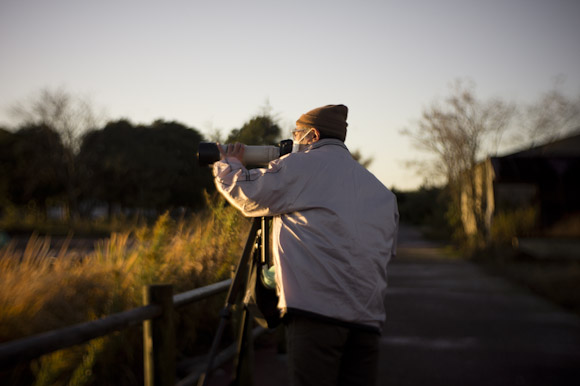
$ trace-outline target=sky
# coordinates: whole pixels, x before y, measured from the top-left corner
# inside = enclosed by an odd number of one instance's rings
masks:
[[[408,191],[423,184],[423,178],[404,165],[406,161],[424,157],[400,131],[414,126],[425,108],[449,93],[449,85],[458,78],[474,81],[478,98],[498,97],[518,103],[528,103],[552,88],[555,77],[564,78],[563,91],[571,96],[580,95],[580,0],[469,0],[345,1],[293,0],[289,1],[167,0],[99,0],[0,0],[0,126],[16,125],[9,108],[32,98],[43,89],[62,89],[90,100],[95,110],[104,111],[107,120],[126,118],[135,123],[151,123],[157,119],[177,121],[208,136],[217,129],[225,135],[268,107],[288,134],[301,114],[326,104],[345,104],[349,109],[346,146],[374,159],[369,169],[388,187]]]

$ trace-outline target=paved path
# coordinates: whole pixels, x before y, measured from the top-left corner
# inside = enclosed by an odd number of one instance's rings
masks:
[[[580,385],[580,318],[564,312],[557,307],[499,278],[486,275],[476,266],[467,262],[443,258],[442,248],[423,240],[417,232],[410,228],[401,228],[398,257],[391,262],[389,274],[389,290],[386,301],[388,318],[381,341],[380,374],[379,385],[408,386],[501,386],[535,385],[540,386]],[[256,352],[256,386],[285,386],[285,356],[278,354],[274,346],[266,346]]]
[[[400,254],[390,266],[389,279],[390,290],[386,300],[388,316],[382,339],[380,385],[428,385],[505,386],[526,385],[550,386],[563,385],[580,385],[580,318],[564,312],[554,305],[499,278],[486,275],[476,266],[467,262],[441,258],[441,250],[423,241],[407,228],[401,236]]]

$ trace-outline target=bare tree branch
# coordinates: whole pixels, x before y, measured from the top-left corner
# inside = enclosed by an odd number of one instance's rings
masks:
[[[95,113],[91,103],[87,99],[74,96],[65,90],[61,88],[56,90],[46,89],[41,90],[38,95],[26,103],[18,103],[11,110],[12,115],[21,122],[21,125],[44,125],[58,133],[65,149],[63,153],[63,163],[66,174],[66,193],[68,207],[73,220],[78,217],[78,190],[75,185],[78,174],[76,163],[76,157],[80,149],[82,135],[92,129],[96,129],[98,125],[105,121],[103,116],[100,120]]]
[[[566,96],[561,89],[561,81],[556,80],[554,84],[553,88],[539,97],[536,101],[528,105],[521,107],[518,112],[518,131],[511,140],[512,143],[526,143],[528,147],[533,147],[539,144],[551,142],[563,136],[580,127],[580,95],[574,99]]]
[[[94,110],[92,103],[86,98],[76,97],[62,88],[56,89],[51,89],[45,88],[40,91],[38,95],[26,102],[20,102],[13,106],[10,110],[12,116],[23,124],[43,124],[52,128],[60,134],[64,145],[74,153],[78,151],[82,134],[94,128],[105,121],[103,117],[98,117]]]
[[[410,129],[406,129],[402,133],[410,137],[413,145],[419,149],[433,156],[433,162],[429,167],[423,162],[414,162],[413,165],[418,168],[425,177],[433,179],[443,178],[449,187],[452,195],[453,204],[459,207],[461,200],[461,193],[465,188],[470,192],[471,197],[475,197],[476,184],[474,171],[477,163],[491,152],[496,151],[502,136],[507,128],[515,110],[513,106],[498,99],[494,99],[487,101],[479,100],[476,96],[473,82],[457,81],[452,85],[450,95],[441,102],[435,102],[423,111],[422,118]],[[478,207],[473,207],[473,213],[483,216],[483,211]],[[472,199],[472,205],[478,205],[477,201]],[[478,219],[478,223],[482,223],[484,219]]]

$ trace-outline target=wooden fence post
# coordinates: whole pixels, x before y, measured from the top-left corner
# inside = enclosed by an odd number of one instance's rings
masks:
[[[144,288],[144,301],[145,305],[157,305],[161,307],[163,311],[160,317],[144,321],[143,331],[144,351],[144,373],[146,386],[175,386],[176,358],[176,353],[173,298],[173,289],[171,285],[162,284],[158,285],[151,285]]]

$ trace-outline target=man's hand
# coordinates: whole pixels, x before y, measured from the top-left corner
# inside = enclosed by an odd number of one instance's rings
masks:
[[[224,150],[220,144],[218,144],[218,148],[220,152],[221,158],[223,160],[227,157],[232,157],[237,158],[242,164],[245,162],[243,162],[245,147],[243,144],[239,143],[234,143],[236,144],[232,144],[224,145],[226,148],[225,152]]]

